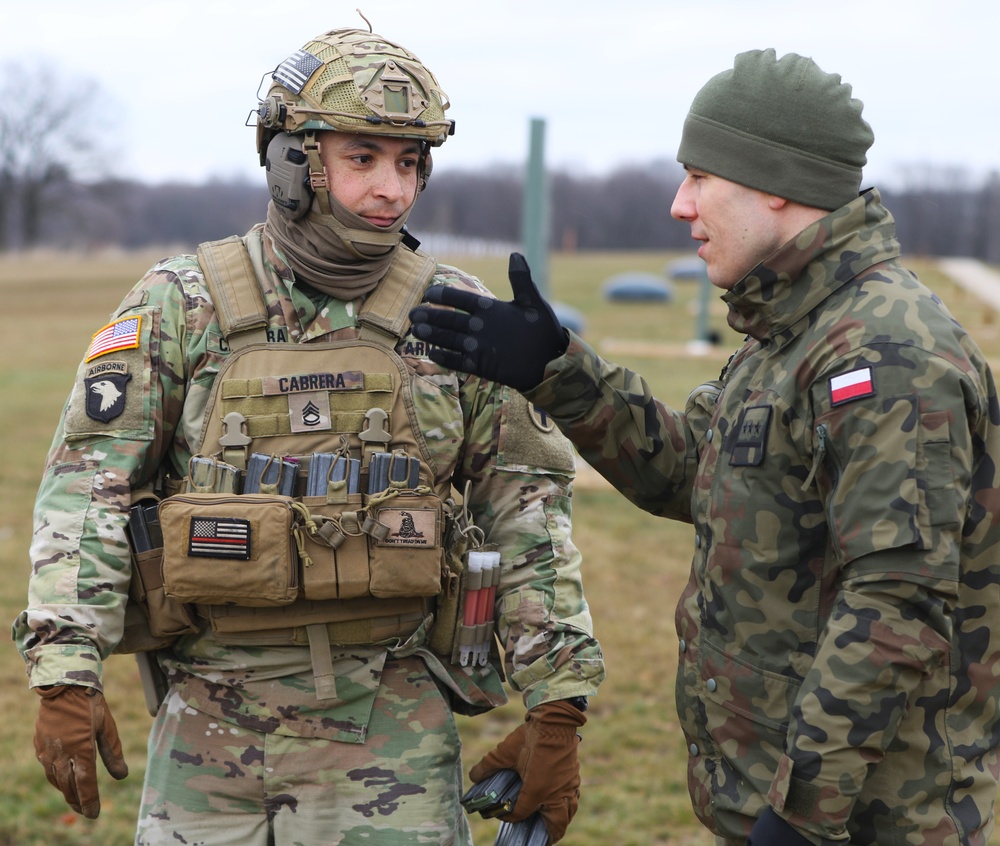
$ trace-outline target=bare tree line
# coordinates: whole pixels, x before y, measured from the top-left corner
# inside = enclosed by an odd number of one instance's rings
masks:
[[[110,135],[92,121],[101,92],[92,84],[54,79],[45,69],[31,70],[7,65],[0,80],[0,252],[38,247],[88,249],[114,245],[129,249],[156,246],[192,248],[201,241],[243,232],[264,216],[267,198],[262,171],[259,183],[231,181],[153,186],[108,176],[116,152],[108,147]],[[602,176],[576,176],[556,170],[549,173],[551,248],[567,250],[682,250],[691,248],[688,226],[672,221],[668,211],[682,172],[675,161],[665,160],[620,169]],[[976,184],[961,167],[912,167],[902,171],[901,187],[881,187],[884,200],[896,218],[905,251],[920,255],[962,255],[1000,264],[1000,171]],[[439,166],[410,219],[409,228],[418,236],[434,233],[515,243],[519,241],[524,172],[515,167],[473,171],[446,171]]]
[[[230,181],[152,186],[133,181],[107,180],[86,184],[75,182],[66,171],[56,166],[41,170],[42,178],[35,187],[22,182],[17,174],[0,172],[0,251],[46,247],[60,249],[91,249],[113,246],[132,249],[154,246],[192,247],[201,241],[244,232],[264,217],[268,196],[263,184]],[[669,210],[677,180],[675,168],[663,163],[617,171],[603,177],[579,178],[557,172],[550,174],[551,208],[551,247],[555,250],[683,250],[691,248],[688,225],[671,220]],[[983,185],[975,187],[944,186],[933,172],[926,182],[882,190],[883,198],[897,220],[899,236],[907,253],[929,256],[960,255],[1000,264],[1000,175],[995,174]],[[436,174],[410,217],[409,228],[418,237],[432,233],[517,243],[521,236],[520,225],[523,184],[519,173],[460,172]]]

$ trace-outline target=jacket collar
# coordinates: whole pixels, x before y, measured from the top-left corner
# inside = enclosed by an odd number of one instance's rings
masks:
[[[893,217],[883,205],[877,189],[870,189],[848,204],[832,212],[809,226],[756,267],[721,298],[729,306],[728,323],[737,331],[761,341],[769,340],[781,345],[799,334],[802,319],[835,291],[874,265],[900,255]]]

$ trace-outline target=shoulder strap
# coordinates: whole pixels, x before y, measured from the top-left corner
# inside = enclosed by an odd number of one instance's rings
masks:
[[[197,253],[216,308],[223,334],[233,349],[266,340],[267,312],[248,248],[242,237],[232,237],[199,245]],[[419,251],[400,246],[386,276],[366,299],[357,317],[362,339],[394,347],[403,336],[408,323],[410,310],[418,304],[437,268],[437,260]]]
[[[204,272],[207,284],[213,300],[224,337],[233,349],[249,344],[266,341],[267,314],[266,308],[248,248],[242,237],[232,236],[225,239],[200,244],[197,250],[198,259]]]
[[[377,342],[393,347],[403,336],[409,321],[409,313],[420,301],[437,267],[436,259],[417,250],[411,250],[402,244],[398,249],[386,276],[366,299],[358,316],[361,339]]]

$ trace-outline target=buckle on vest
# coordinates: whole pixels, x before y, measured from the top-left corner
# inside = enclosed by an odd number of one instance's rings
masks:
[[[218,442],[223,448],[224,460],[245,470],[249,454],[248,448],[253,440],[247,434],[248,426],[246,417],[238,412],[234,411],[225,415],[223,419],[223,433]]]

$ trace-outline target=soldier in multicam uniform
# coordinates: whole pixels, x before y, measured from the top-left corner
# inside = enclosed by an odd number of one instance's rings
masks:
[[[488,293],[478,280],[425,256],[402,226],[430,170],[430,151],[454,131],[435,77],[409,51],[368,31],[342,29],[320,35],[279,65],[258,113],[258,148],[272,194],[266,221],[244,236],[159,262],[146,274],[92,341],[57,431],[37,501],[28,608],[15,619],[13,634],[41,703],[34,744],[48,777],[77,812],[97,817],[96,753],[116,779],[128,773],[104,695],[103,663],[122,640],[129,594],[143,601],[156,658],[170,686],[153,722],[136,843],[471,843],[460,801],[463,781],[454,712],[481,713],[505,702],[504,673],[527,707],[526,720],[472,771],[477,780],[504,766],[518,769],[524,784],[510,821],[541,812],[553,842],[561,838],[577,807],[580,781],[576,750],[588,700],[604,677],[603,660],[582,590],[579,553],[570,540],[573,455],[569,442],[511,389],[443,368],[429,359],[427,345],[407,333],[408,313],[428,284]],[[419,484],[390,492],[407,506],[394,512],[391,497],[367,497],[323,480],[326,497],[226,496],[193,483],[192,458],[243,468],[250,453],[293,454],[303,482],[312,454],[324,451],[366,462],[379,450],[419,463]],[[462,565],[442,567],[448,538],[501,553],[494,619],[503,655],[490,634],[488,659],[461,661],[446,610],[462,580]],[[163,564],[139,582],[125,534],[130,507],[151,490],[162,496]],[[237,591],[234,583],[272,559],[297,562],[302,561],[272,597],[273,571]],[[270,519],[284,512],[294,524],[275,535]],[[185,515],[168,528],[168,507]],[[182,622],[163,621],[167,606]],[[420,587],[411,569],[430,577]]]
[[[872,134],[849,87],[802,56],[745,52],[694,97],[677,156],[687,171],[671,215],[689,223],[712,283],[725,290],[730,325],[747,337],[717,380],[697,387],[681,412],[656,401],[639,375],[603,360],[577,336],[563,332],[532,284],[522,258],[511,257],[515,301],[486,310],[475,297],[429,292],[428,299],[460,310],[420,307],[412,313],[415,334],[439,345],[434,360],[514,384],[554,417],[582,454],[629,499],[649,512],[694,524],[695,549],[690,578],[675,614],[680,648],[676,703],[689,750],[689,786],[696,813],[722,844],[907,844],[911,846],[987,844],[993,824],[1000,737],[1000,558],[998,554],[1000,408],[991,372],[979,348],[938,299],[901,265],[893,220],[875,189],[857,193]]]

